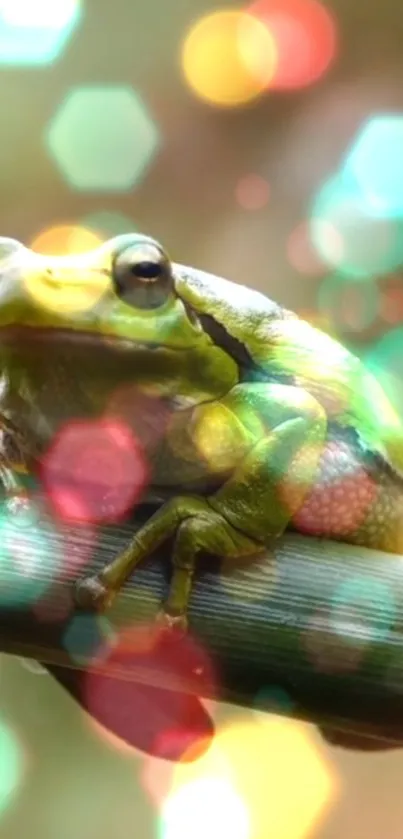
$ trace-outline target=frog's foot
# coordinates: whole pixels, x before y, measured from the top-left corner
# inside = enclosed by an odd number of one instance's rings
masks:
[[[156,619],[156,623],[157,627],[170,632],[175,632],[175,635],[183,636],[187,633],[188,627],[188,620],[185,612],[174,614],[170,613],[167,608],[161,608],[157,614]]]
[[[21,493],[17,495],[13,495],[6,498],[5,505],[8,513],[13,516],[18,516],[21,514],[27,514],[31,512],[32,506],[30,500],[26,494],[21,492]]]
[[[94,576],[81,579],[76,583],[74,595],[75,603],[82,609],[94,611],[103,611],[111,604],[115,594],[115,591],[103,581],[99,574]]]

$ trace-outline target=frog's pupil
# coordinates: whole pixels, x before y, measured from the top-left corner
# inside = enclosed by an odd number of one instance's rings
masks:
[[[162,269],[161,265],[155,262],[144,261],[131,266],[131,273],[139,278],[148,279],[156,279],[161,275]]]

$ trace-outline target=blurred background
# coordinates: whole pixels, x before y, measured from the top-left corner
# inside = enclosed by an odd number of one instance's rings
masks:
[[[249,6],[203,0],[113,0],[0,0],[1,235],[16,237],[42,253],[81,252],[118,233],[139,230],[159,238],[176,261],[206,269],[261,290],[342,338],[375,370],[403,413],[401,349],[403,342],[403,15],[399,0],[331,0],[259,0]],[[17,839],[28,832],[32,839],[124,839],[128,837],[174,839],[229,836],[233,839],[372,839],[401,837],[403,752],[361,755],[329,748],[311,727],[211,704],[219,729],[215,749],[187,770],[130,750],[95,727],[47,673],[22,660],[5,657],[0,662],[0,833],[2,839]]]

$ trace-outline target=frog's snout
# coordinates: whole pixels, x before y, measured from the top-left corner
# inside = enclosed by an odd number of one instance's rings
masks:
[[[10,258],[26,250],[24,245],[17,240],[7,237],[0,237],[0,274],[2,266],[8,262]]]

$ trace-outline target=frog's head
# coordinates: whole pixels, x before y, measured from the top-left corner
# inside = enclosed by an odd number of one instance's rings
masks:
[[[110,240],[91,252],[63,257],[38,254],[13,239],[0,239],[0,341],[20,333],[61,340],[94,341],[107,339],[109,344],[134,349],[181,349],[195,347],[204,335],[197,318],[179,296],[176,289],[176,268],[158,242],[146,235],[128,234]]]

